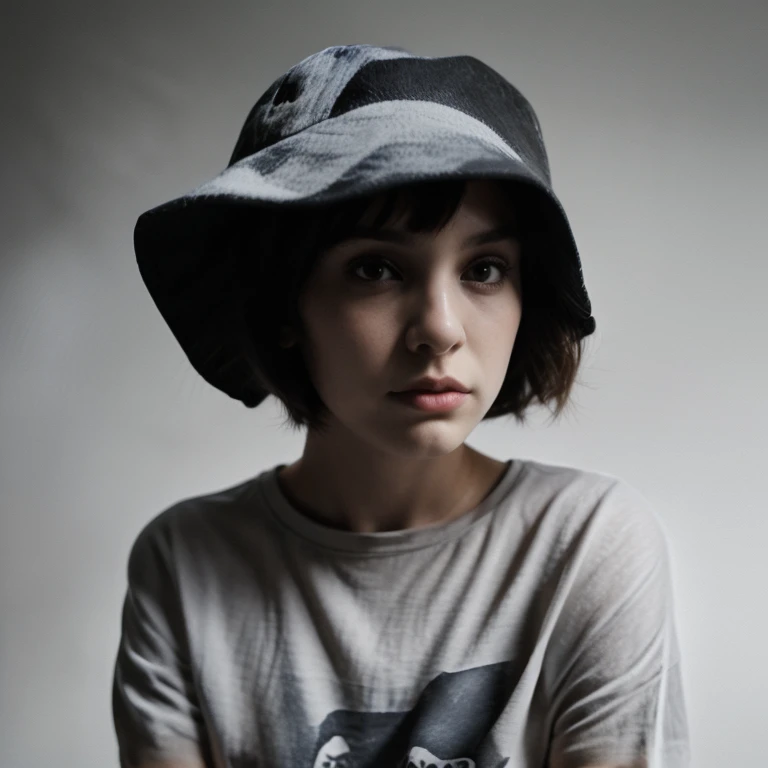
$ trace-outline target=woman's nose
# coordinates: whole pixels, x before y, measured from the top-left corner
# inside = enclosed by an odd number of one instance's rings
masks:
[[[408,327],[406,333],[406,342],[410,350],[416,352],[423,346],[429,347],[434,354],[443,354],[455,347],[464,344],[465,334],[459,307],[460,297],[445,280],[435,280],[418,287],[414,287],[408,314]]]

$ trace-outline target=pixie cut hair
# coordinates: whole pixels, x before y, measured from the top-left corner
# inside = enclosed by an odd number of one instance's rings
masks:
[[[448,223],[460,205],[468,181],[451,179],[416,183],[341,202],[319,206],[270,207],[242,213],[231,230],[229,247],[234,249],[236,298],[244,320],[246,365],[257,384],[282,402],[290,427],[321,431],[327,426],[328,410],[314,387],[299,345],[286,349],[278,344],[283,326],[293,327],[303,338],[303,324],[298,312],[300,293],[316,261],[324,250],[346,239],[357,224],[372,211],[376,212],[370,227],[377,229],[397,220],[413,233],[437,233]],[[544,202],[528,187],[509,181],[497,181],[499,192],[509,198],[511,222],[519,235],[521,262],[522,308],[520,324],[502,387],[483,420],[509,415],[524,425],[527,408],[534,401],[546,406],[554,402],[553,419],[557,419],[566,408],[583,354],[583,342],[572,318],[577,301],[562,278],[561,262],[548,228]]]

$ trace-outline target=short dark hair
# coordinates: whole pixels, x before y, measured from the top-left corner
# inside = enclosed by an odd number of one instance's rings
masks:
[[[437,232],[448,223],[460,204],[466,190],[467,180],[446,179],[417,183],[322,206],[287,206],[250,210],[232,221],[230,247],[235,249],[237,298],[247,332],[245,341],[247,366],[259,386],[282,401],[290,427],[322,431],[327,425],[328,410],[314,387],[298,346],[286,350],[278,345],[281,326],[302,327],[297,307],[301,290],[320,252],[345,238],[375,203],[380,206],[371,227],[378,228],[406,214],[405,225],[410,232]],[[566,409],[582,356],[582,339],[573,318],[576,300],[557,266],[563,255],[555,253],[551,228],[551,201],[529,184],[499,181],[499,189],[509,198],[521,245],[522,315],[503,386],[483,420],[511,414],[521,425],[526,422],[526,410],[534,399],[544,405],[554,400],[554,420]]]

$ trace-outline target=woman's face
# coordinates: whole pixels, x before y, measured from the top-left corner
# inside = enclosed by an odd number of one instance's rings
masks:
[[[387,452],[423,457],[441,455],[457,449],[489,410],[503,383],[521,317],[520,246],[513,233],[510,206],[493,182],[470,181],[466,194],[453,219],[437,234],[409,234],[402,223],[390,225],[384,231],[339,242],[320,256],[305,285],[299,307],[307,336],[301,345],[312,380],[330,414],[331,432],[340,429]],[[423,410],[399,399],[391,393],[409,388],[417,378],[452,376],[470,391],[455,409],[439,412]]]

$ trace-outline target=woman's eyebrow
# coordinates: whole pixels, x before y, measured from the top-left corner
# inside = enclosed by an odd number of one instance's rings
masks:
[[[376,229],[367,227],[357,226],[345,236],[344,240],[369,239],[400,244],[406,244],[418,238],[418,234],[400,230],[386,229]],[[505,225],[479,232],[467,238],[462,245],[466,248],[511,239],[517,239],[519,235],[517,228],[510,225]]]

